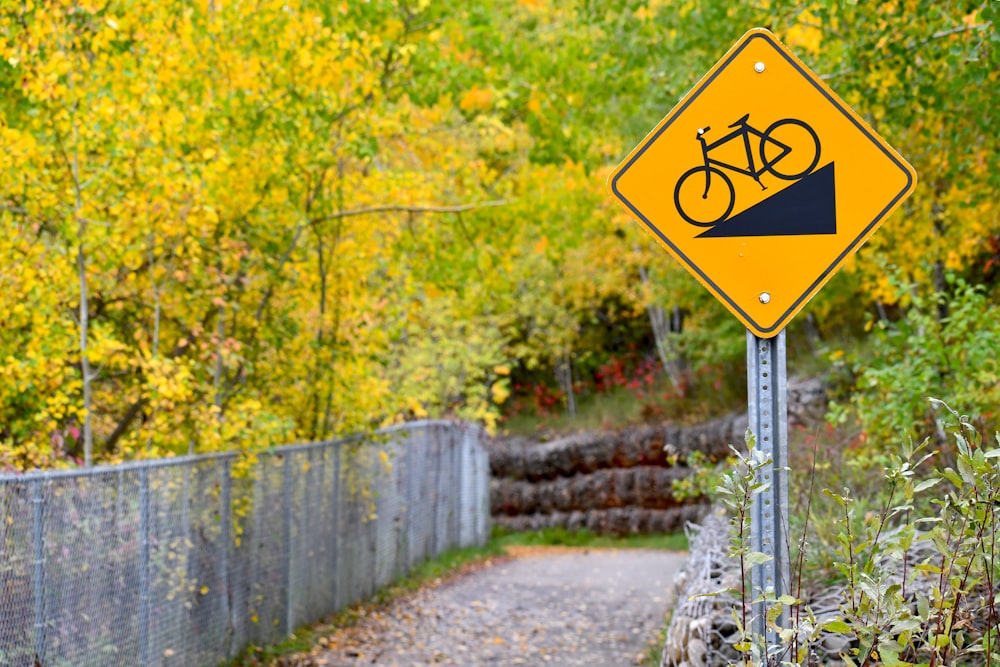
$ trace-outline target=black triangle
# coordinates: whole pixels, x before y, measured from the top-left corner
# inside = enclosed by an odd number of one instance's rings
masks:
[[[770,197],[700,234],[695,238],[711,238],[757,236],[822,235],[836,234],[836,218],[834,164],[831,162]]]

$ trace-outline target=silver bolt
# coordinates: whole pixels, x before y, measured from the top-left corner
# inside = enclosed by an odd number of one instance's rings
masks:
[[[768,304],[771,299],[771,295],[767,292],[762,292],[759,296],[759,301],[763,304]]]
[[[754,68],[755,72],[760,73],[764,72],[765,68],[765,64],[762,62],[757,62],[754,66]]]

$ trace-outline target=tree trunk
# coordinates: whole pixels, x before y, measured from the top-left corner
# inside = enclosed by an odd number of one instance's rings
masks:
[[[83,206],[81,182],[79,164],[78,131],[76,119],[76,111],[74,107],[72,119],[73,150],[70,169],[74,187],[74,216],[77,222],[78,235],[77,244],[77,264],[80,299],[79,306],[79,323],[82,384],[84,403],[84,420],[83,427],[84,449],[84,465],[88,467],[93,464],[93,457],[92,384],[94,377],[88,356],[89,328],[89,297],[86,270],[85,244],[87,228],[87,223],[81,214]],[[70,90],[74,89],[74,75],[70,70],[68,79]]]
[[[223,376],[224,372],[223,351],[223,343],[225,335],[225,322],[226,308],[224,302],[219,308],[217,315],[216,332],[216,356],[213,383],[215,392],[214,401],[215,406],[219,409],[219,417],[221,420],[221,413],[223,401]]]
[[[822,343],[823,339],[821,331],[817,319],[813,313],[807,313],[804,319],[804,328],[813,353],[817,354]]]
[[[573,386],[572,363],[570,352],[567,350],[556,363],[556,373],[557,381],[566,396],[568,416],[575,417],[577,413],[577,405]]]
[[[84,449],[84,465],[88,467],[92,465],[93,461],[92,397],[92,387],[93,375],[88,355],[88,339],[89,317],[88,290],[85,268],[84,240],[86,228],[85,223],[79,222],[79,239],[77,259],[80,295],[79,316],[80,350],[84,405],[84,420],[83,427]]]
[[[671,320],[668,320],[662,307],[652,304],[646,307],[654,337],[657,355],[665,372],[674,388],[679,391],[683,389],[686,363],[670,336],[671,330],[679,333],[683,324],[683,314],[680,308],[675,306],[673,310]],[[647,286],[650,281],[647,269],[641,265],[639,269],[641,281]]]
[[[947,283],[945,266],[942,260],[939,259],[934,262],[933,278],[934,290],[939,294],[944,295],[948,287]],[[942,322],[948,318],[949,314],[949,303],[947,299],[940,297],[937,301],[937,313],[938,321]]]
[[[154,299],[154,313],[152,343],[152,358],[154,361],[158,359],[158,355],[161,320],[161,295],[156,276],[156,260],[155,243],[156,241],[155,232],[151,232],[149,242],[149,261],[150,267],[149,271],[150,283]],[[151,448],[153,439],[151,434],[147,437],[146,446],[147,451]],[[151,416],[151,421],[155,424],[156,411],[154,406]],[[141,407],[142,401],[140,400],[133,404]],[[155,401],[152,402],[155,407]]]

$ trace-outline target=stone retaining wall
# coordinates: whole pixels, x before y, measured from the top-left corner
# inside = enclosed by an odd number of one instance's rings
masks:
[[[488,445],[492,478],[490,492],[494,524],[517,530],[562,527],[570,529],[587,528],[596,532],[616,534],[678,531],[689,521],[698,521],[707,509],[703,499],[676,500],[672,482],[689,476],[692,471],[683,463],[687,455],[697,450],[712,462],[729,456],[729,445],[742,446],[748,421],[744,410],[697,425],[683,426],[668,424],[640,426],[615,432],[597,431],[569,435],[546,443],[523,438],[494,441]],[[790,381],[788,395],[790,424],[812,422],[825,411],[825,392],[821,381]]]

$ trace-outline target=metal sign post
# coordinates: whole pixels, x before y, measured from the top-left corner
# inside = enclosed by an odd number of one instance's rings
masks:
[[[760,338],[747,329],[748,399],[749,427],[756,438],[756,447],[771,461],[760,470],[757,482],[765,486],[754,498],[751,517],[751,549],[771,557],[767,562],[753,567],[751,574],[751,597],[753,601],[753,619],[751,629],[755,636],[765,637],[768,648],[780,645],[779,633],[773,628],[789,628],[788,605],[783,605],[772,626],[767,625],[767,614],[778,598],[791,592],[788,529],[788,465],[786,348],[784,330],[772,338]]]

